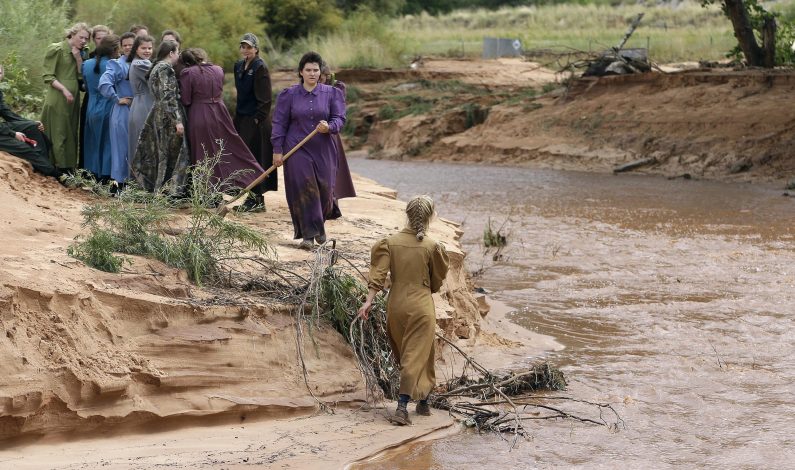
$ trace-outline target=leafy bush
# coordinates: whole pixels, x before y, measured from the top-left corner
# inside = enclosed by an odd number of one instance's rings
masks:
[[[36,120],[41,112],[43,104],[43,96],[40,85],[32,83],[28,74],[28,69],[21,65],[19,56],[15,51],[11,51],[2,61],[3,69],[5,78],[0,83],[0,88],[3,92],[5,102],[17,113],[32,120]]]
[[[191,168],[190,195],[187,200],[176,200],[170,196],[170,188],[164,188],[161,192],[149,193],[130,183],[115,198],[102,200],[83,209],[84,225],[90,230],[87,236],[78,236],[68,250],[70,255],[101,271],[118,272],[123,260],[117,253],[152,257],[176,268],[185,269],[192,280],[200,285],[206,280],[221,281],[229,263],[241,258],[241,253],[250,252],[260,255],[271,254],[266,239],[253,228],[224,219],[214,209],[222,199],[221,188],[229,188],[229,180],[216,182],[211,168],[220,160],[220,153]],[[175,229],[171,225],[178,220],[173,212],[177,205],[189,207],[190,215],[185,228]],[[90,181],[84,173],[70,182],[90,187],[100,194],[108,194],[108,186]]]
[[[228,71],[239,57],[238,41],[245,32],[253,32],[263,39],[264,25],[253,12],[259,11],[256,0],[140,0],[133,2],[116,1],[111,9],[107,0],[75,0],[75,18],[94,24],[105,24],[114,29],[117,34],[128,30],[131,24],[142,24],[148,26],[150,34],[158,41],[161,32],[166,29],[173,29],[179,32],[183,40],[183,47],[199,47],[206,50],[212,62],[222,66]]]
[[[6,82],[4,88],[6,99],[16,111],[29,117],[39,113],[41,104],[40,97],[44,88],[42,76],[44,54],[49,44],[62,41],[64,37],[64,32],[69,22],[67,16],[68,2],[54,2],[50,0],[0,0],[0,54],[0,58],[5,66]]]
[[[281,40],[293,40],[307,36],[310,32],[317,35],[322,35],[334,30],[340,25],[342,19],[333,0],[259,0],[262,13],[262,20],[266,22],[269,35],[273,38],[277,38]]]
[[[116,273],[119,272],[123,264],[128,261],[126,258],[114,254],[119,243],[114,234],[108,230],[98,228],[90,233],[82,242],[71,245],[66,251],[69,255],[83,262],[88,265],[103,271]]]

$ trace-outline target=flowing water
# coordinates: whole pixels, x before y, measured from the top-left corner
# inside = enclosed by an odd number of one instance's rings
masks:
[[[539,421],[530,423],[531,437],[513,449],[498,436],[463,433],[442,440],[417,444],[395,456],[364,466],[381,469],[539,468],[558,467],[607,468],[795,468],[795,332],[791,315],[795,306],[795,201],[772,186],[679,180],[629,175],[618,176],[519,168],[351,159],[351,170],[398,190],[401,200],[422,192],[434,197],[441,217],[462,222],[469,269],[477,274],[476,283],[490,291],[491,296],[517,309],[512,318],[522,326],[553,336],[567,347],[545,356],[563,369],[569,380],[568,396],[613,404],[626,424],[618,431],[568,421]],[[506,235],[509,244],[500,254],[482,249],[482,235],[490,220],[492,228]]]

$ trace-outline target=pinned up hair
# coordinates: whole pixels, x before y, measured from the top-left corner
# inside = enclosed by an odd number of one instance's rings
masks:
[[[408,224],[410,228],[416,232],[416,236],[419,241],[423,240],[426,234],[429,225],[435,211],[434,202],[429,196],[425,195],[413,197],[407,204],[406,211],[408,219]]]
[[[70,39],[80,31],[84,30],[88,32],[90,38],[92,34],[92,30],[87,23],[83,22],[78,22],[73,25],[65,31],[65,38]]]
[[[107,57],[111,58],[119,49],[120,45],[120,41],[119,36],[113,34],[109,34],[102,39],[96,49],[95,54],[96,63],[95,61],[94,72],[96,73],[100,73],[100,63],[102,57]]]

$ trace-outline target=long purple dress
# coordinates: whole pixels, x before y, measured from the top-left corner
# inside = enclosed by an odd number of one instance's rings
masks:
[[[222,95],[224,74],[221,67],[211,64],[202,64],[185,68],[180,74],[181,100],[188,110],[188,126],[187,133],[190,144],[192,163],[201,162],[206,156],[215,155],[221,148],[219,141],[223,141],[223,151],[220,162],[214,167],[214,176],[223,182],[238,170],[250,170],[236,174],[230,182],[235,186],[242,188],[246,187],[264,172],[261,166],[235,130],[231,117],[223,101]],[[221,190],[232,190],[228,187]]]
[[[338,166],[335,181],[334,194],[335,200],[352,197],[356,197],[356,194],[343,145],[340,133],[332,135],[337,150],[338,160]],[[341,90],[344,98],[346,97],[346,85],[341,81],[338,80],[332,85]]]
[[[294,238],[311,239],[325,234],[324,221],[337,218],[341,215],[334,199],[334,187],[337,170],[337,151],[333,136],[339,133],[345,123],[346,110],[344,97],[339,89],[319,83],[311,93],[304,89],[302,83],[283,90],[278,96],[272,123],[272,141],[274,154],[285,154],[316,128],[320,120],[327,120],[329,127],[329,134],[318,133],[284,163],[285,192],[294,228]]]

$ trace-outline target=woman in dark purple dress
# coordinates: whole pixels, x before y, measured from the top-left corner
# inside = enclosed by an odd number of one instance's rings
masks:
[[[345,198],[356,197],[356,194],[343,145],[340,133],[332,135],[337,151],[337,164],[338,166],[335,180],[334,193],[335,201]],[[320,83],[332,86],[341,90],[344,99],[346,97],[346,86],[344,82],[335,79],[334,75],[327,64],[321,65],[321,74]]]
[[[232,119],[223,101],[222,95],[224,74],[222,68],[206,61],[206,54],[201,49],[188,49],[182,52],[180,59],[185,67],[180,73],[179,79],[182,103],[188,108],[188,127],[187,131],[193,163],[200,162],[207,156],[216,155],[223,148],[219,162],[214,169],[214,176],[221,182],[229,183],[240,188],[246,187],[265,171],[262,168],[238,134],[233,126]],[[225,192],[235,188],[227,186],[219,188]]]
[[[323,61],[320,55],[314,52],[308,52],[300,59],[298,71],[301,83],[285,89],[278,96],[272,122],[273,163],[277,166],[284,164],[285,190],[294,228],[294,238],[302,240],[300,247],[304,249],[312,249],[314,242],[324,243],[326,239],[324,221],[342,216],[334,201],[334,187],[337,169],[337,151],[332,136],[340,132],[345,122],[345,101],[340,89],[319,83],[321,65]],[[320,131],[284,163],[283,154],[290,150],[316,128]]]

